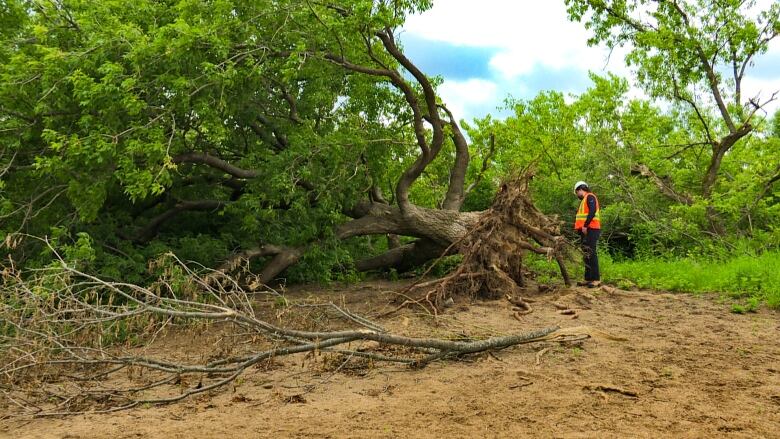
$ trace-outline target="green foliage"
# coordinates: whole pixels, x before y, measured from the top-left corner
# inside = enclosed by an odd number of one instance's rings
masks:
[[[347,1],[336,7],[302,1],[181,0],[162,2],[149,0],[89,2],[68,0],[57,2],[4,2],[0,7],[0,143],[3,149],[0,159],[0,233],[46,236],[56,225],[63,241],[75,243],[88,233],[94,252],[91,269],[138,283],[145,275],[145,262],[169,251],[204,265],[215,266],[234,250],[269,242],[290,247],[323,240],[325,249],[308,251],[302,272],[290,274],[295,279],[355,278],[346,250],[361,244],[329,242],[333,226],[346,220],[342,212],[360,200],[372,183],[392,194],[397,177],[418,155],[409,124],[411,114],[400,93],[378,77],[353,74],[325,59],[325,54],[337,53],[353,62],[370,64],[363,37],[380,28],[400,26],[407,14],[431,7],[430,1],[393,2]],[[448,175],[447,163],[435,164],[411,194],[417,203],[433,207]],[[237,183],[218,169],[178,160],[180,154],[204,152],[262,177]],[[26,240],[8,251],[19,263],[45,265],[49,259],[37,241]],[[223,206],[207,211],[175,211],[185,202],[218,199]],[[395,64],[375,47],[387,66]]]
[[[463,259],[463,255],[452,255],[444,257],[437,261],[431,270],[430,275],[437,277],[441,277],[446,275],[455,270],[459,266]]]
[[[554,260],[550,260],[543,255],[533,254],[527,254],[524,259],[524,263],[526,268],[535,274],[537,282],[541,284],[549,284],[558,282],[562,282],[560,278],[560,273],[558,265]],[[578,266],[574,267],[571,263],[568,268],[572,276],[581,276],[583,270]]]
[[[15,0],[0,2],[0,237],[21,233],[47,237],[66,262],[105,277],[140,284],[151,281],[166,269],[154,262],[171,252],[185,261],[215,268],[233,251],[269,244],[307,248],[300,263],[285,274],[289,281],[356,281],[354,261],[388,250],[384,237],[359,237],[342,242],[334,236],[334,227],[348,220],[345,214],[375,186],[391,203],[398,178],[418,157],[410,109],[401,93],[382,77],[350,72],[332,62],[335,53],[355,63],[398,65],[373,38],[376,29],[400,27],[408,14],[430,8],[430,0],[382,2],[363,0],[320,3],[297,0],[132,0],[33,2]],[[605,247],[617,258],[689,257],[696,254],[721,255],[735,243],[754,253],[780,246],[780,193],[775,178],[780,168],[780,113],[766,120],[753,118],[754,135],[741,139],[722,159],[721,178],[710,195],[702,192],[702,175],[707,168],[710,144],[702,144],[702,118],[718,136],[727,131],[711,104],[700,114],[685,105],[660,108],[650,101],[628,98],[629,82],[617,77],[591,75],[592,87],[576,97],[549,90],[527,100],[508,98],[505,106],[512,114],[502,121],[489,116],[464,125],[471,141],[464,211],[487,209],[502,179],[522,169],[536,169],[532,189],[539,208],[564,220],[565,235],[578,202],[571,192],[572,181],[587,180],[604,205]],[[658,2],[656,31],[640,32],[605,12],[601,2],[567,0],[572,19],[591,17],[592,43],[631,44],[630,60],[649,96],[675,100],[711,79],[694,62],[697,43],[722,65],[727,55],[745,59],[766,49],[762,31],[776,28],[779,5],[752,19],[734,2],[681,2],[687,12],[701,18],[699,31],[682,25],[667,1]],[[455,146],[449,141],[411,189],[412,202],[435,209],[447,189]],[[4,239],[3,254],[28,267],[50,267],[54,254],[37,239]],[[644,164],[692,201],[683,204],[662,194],[654,181],[636,176],[635,164]],[[256,178],[235,178],[223,168],[181,158],[201,152],[252,173]],[[647,6],[646,2],[620,0],[614,11],[629,14]],[[726,235],[715,242],[709,232],[712,211],[724,226]],[[558,277],[541,259],[528,262],[541,276]],[[450,256],[435,268],[438,275],[448,272],[459,260]],[[742,106],[728,103],[737,120],[745,118]],[[755,282],[745,273],[741,286],[753,292]],[[733,46],[716,54],[727,38]],[[207,208],[187,208],[200,200]],[[268,259],[254,262],[256,270]]]
[[[683,99],[699,99],[688,87],[699,84],[706,91],[714,80],[718,85],[725,81],[716,73],[714,79],[708,68],[701,63],[703,58],[712,67],[748,64],[752,57],[767,50],[769,41],[780,30],[780,5],[776,3],[765,10],[755,11],[755,2],[741,2],[733,1],[715,2],[704,0],[647,2],[643,0],[565,0],[571,20],[579,21],[587,19],[585,26],[593,33],[588,42],[592,45],[603,43],[610,47],[629,45],[629,53],[625,61],[635,68],[638,81],[653,97],[662,97],[674,102]],[[727,102],[734,98],[729,94],[723,96]],[[741,109],[734,108],[735,113],[741,113]]]

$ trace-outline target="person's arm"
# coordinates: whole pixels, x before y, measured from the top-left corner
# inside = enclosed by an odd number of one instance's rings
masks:
[[[596,210],[596,201],[595,196],[590,196],[590,194],[586,194],[586,198],[589,212],[587,216],[584,224],[584,228],[588,228],[592,220],[595,216]]]

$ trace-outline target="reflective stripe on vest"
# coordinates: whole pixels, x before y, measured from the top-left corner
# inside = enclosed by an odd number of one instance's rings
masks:
[[[585,197],[583,197],[576,215],[575,220],[574,228],[578,230],[583,228],[589,212],[587,201],[588,196],[593,196],[596,202],[596,212],[588,227],[591,229],[600,229],[600,207],[598,199],[594,193],[587,193]]]

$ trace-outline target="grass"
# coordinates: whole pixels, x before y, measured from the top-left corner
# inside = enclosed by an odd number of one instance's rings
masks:
[[[780,251],[774,251],[755,256],[736,256],[727,260],[710,260],[703,258],[657,259],[614,261],[606,255],[600,256],[602,280],[620,286],[636,285],[641,288],[692,293],[717,292],[739,301],[732,306],[733,312],[742,312],[753,311],[763,303],[769,308],[780,309]]]
[[[657,290],[690,293],[719,293],[725,298],[733,301],[732,311],[739,313],[754,311],[763,304],[772,309],[780,309],[780,251],[773,251],[754,256],[734,256],[725,260],[712,258],[698,257],[678,258],[674,259],[654,258],[636,260],[616,261],[605,253],[600,254],[600,266],[603,281],[622,288],[637,287]],[[537,274],[537,281],[544,283],[553,282],[561,277],[554,262],[535,255],[527,255],[525,262],[527,267]],[[570,264],[572,278],[581,279],[583,274],[581,264]]]

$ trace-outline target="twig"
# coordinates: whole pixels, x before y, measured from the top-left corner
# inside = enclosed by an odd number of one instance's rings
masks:
[[[541,358],[548,352],[552,349],[551,347],[547,347],[537,352],[535,359],[535,364],[538,366],[541,362]]]

